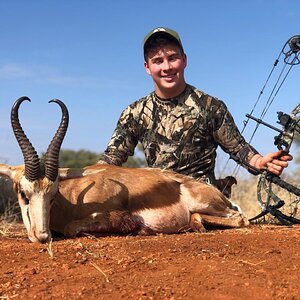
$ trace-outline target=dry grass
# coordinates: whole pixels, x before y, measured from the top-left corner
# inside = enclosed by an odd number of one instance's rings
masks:
[[[20,219],[20,214],[19,216],[20,210],[18,206],[17,199],[17,198],[12,186],[12,182],[1,177],[0,178],[0,216],[11,217],[13,216]]]
[[[257,200],[257,179],[256,177],[252,177],[248,179],[238,179],[238,184],[233,186],[231,200],[235,203],[239,205],[244,213],[248,218],[250,218],[258,214],[261,210],[259,204]]]
[[[257,215],[261,212],[261,208],[259,203],[257,199],[257,187],[258,177],[251,177],[250,179],[242,180],[238,180],[238,185],[234,186],[231,200],[240,206],[242,210],[249,219]],[[300,219],[300,198],[285,190],[273,184],[273,191],[279,198],[285,202],[285,205],[280,209],[284,214]],[[263,219],[259,221],[265,223],[269,223],[278,222],[272,216],[268,215]],[[286,181],[297,186],[297,182],[290,179],[286,179]],[[267,193],[262,193],[262,200],[266,201],[267,197]],[[273,202],[269,204],[274,204]]]
[[[53,252],[52,244],[53,240],[51,239],[49,243],[47,244],[47,248],[46,249],[51,259],[55,258],[54,257],[54,250]]]
[[[23,238],[27,236],[26,230],[23,224],[18,221],[12,221],[12,222],[5,220],[0,220],[0,237],[13,238]]]
[[[20,224],[21,217],[20,210],[15,193],[13,191],[11,182],[0,177],[0,237],[14,237],[23,236],[25,231],[23,224]]]

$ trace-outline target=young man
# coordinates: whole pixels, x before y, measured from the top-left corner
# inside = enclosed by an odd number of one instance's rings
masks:
[[[284,155],[279,151],[262,156],[250,145],[245,142],[225,104],[216,98],[206,94],[185,82],[184,71],[187,65],[187,59],[179,35],[173,30],[166,28],[155,28],[144,38],[144,64],[146,71],[153,79],[155,90],[151,93],[130,105],[123,111],[119,119],[115,130],[104,154],[99,163],[105,163],[117,165],[122,165],[130,155],[134,155],[134,150],[138,142],[142,143],[148,165],[152,167],[167,169],[216,184],[216,180],[214,172],[217,146],[219,146],[226,152],[235,156],[238,161],[244,161],[258,169],[267,169],[275,174],[280,175],[283,169],[288,166],[288,161],[293,158],[289,155]],[[250,172],[255,173],[254,171],[247,168]]]

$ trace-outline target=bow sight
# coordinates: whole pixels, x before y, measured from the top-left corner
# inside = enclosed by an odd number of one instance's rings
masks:
[[[284,153],[288,153],[292,144],[295,132],[300,133],[300,127],[299,125],[300,117],[296,116],[300,113],[300,102],[293,110],[290,115],[282,112],[277,112],[278,121],[276,122],[281,125],[282,125],[283,129],[282,130],[275,127],[268,123],[267,123],[260,119],[256,118],[249,114],[246,114],[246,117],[255,121],[259,124],[261,124],[278,132],[280,134],[274,137],[274,144],[279,150],[283,150]]]

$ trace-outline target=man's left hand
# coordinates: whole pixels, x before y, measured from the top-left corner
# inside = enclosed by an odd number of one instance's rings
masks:
[[[289,154],[285,154],[282,150],[278,150],[280,151],[268,153],[267,155],[263,156],[261,156],[258,154],[253,157],[250,162],[253,166],[261,170],[267,170],[274,174],[279,176],[282,172],[288,165],[288,161],[290,161],[294,158]],[[259,157],[256,156],[259,155]]]

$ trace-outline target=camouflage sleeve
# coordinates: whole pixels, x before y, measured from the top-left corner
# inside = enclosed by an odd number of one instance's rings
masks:
[[[122,113],[118,121],[110,141],[105,151],[98,162],[98,164],[106,164],[121,165],[127,161],[128,157],[134,155],[134,150],[138,142],[138,129],[137,122],[134,117],[131,108],[127,107]]]
[[[251,158],[259,152],[248,143],[244,139],[235,123],[233,118],[226,106],[222,101],[218,101],[218,105],[214,106],[214,109],[212,109],[213,114],[211,120],[212,120],[213,134],[215,140],[226,153],[235,155],[237,158],[237,162],[241,161],[245,161],[249,164]],[[253,170],[247,169],[252,173],[253,173]],[[242,165],[247,168],[243,163]]]

